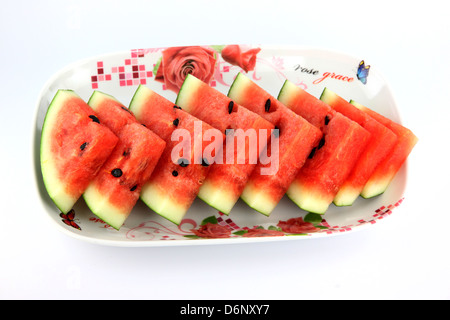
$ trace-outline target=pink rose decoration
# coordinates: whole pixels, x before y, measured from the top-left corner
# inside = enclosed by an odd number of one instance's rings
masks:
[[[192,229],[191,231],[196,235],[203,238],[229,238],[231,235],[231,230],[229,227],[220,225],[218,224],[214,224],[209,222],[203,225],[202,225],[197,229]]]
[[[221,54],[223,59],[229,63],[236,66],[240,67],[246,72],[254,70],[256,62],[256,56],[261,50],[260,48],[256,48],[243,51],[239,45],[228,45],[222,49]]]
[[[214,75],[216,59],[214,51],[210,49],[199,46],[189,46],[187,47],[171,47],[164,50],[162,54],[162,60],[155,76],[155,79],[161,82],[165,83],[167,89],[178,92],[185,79],[187,74],[191,74],[203,81],[209,83]]]
[[[246,233],[241,236],[246,237],[269,237],[282,236],[286,235],[281,231],[275,230],[270,230],[259,228],[251,228],[253,229],[248,229]]]
[[[277,226],[281,228],[284,232],[289,233],[311,233],[316,232],[321,229],[315,227],[312,223],[308,222],[305,222],[302,217],[297,217],[299,218],[293,218],[289,219],[286,221],[279,221],[278,225]]]

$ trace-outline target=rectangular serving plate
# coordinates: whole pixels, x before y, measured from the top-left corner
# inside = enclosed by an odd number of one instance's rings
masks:
[[[72,89],[86,101],[95,89],[115,97],[125,105],[129,104],[138,85],[145,85],[173,102],[177,93],[164,83],[156,80],[156,69],[166,48],[136,49],[89,58],[72,64],[64,68],[51,77],[42,89],[37,101],[32,146],[36,188],[45,214],[58,229],[74,238],[103,245],[135,247],[155,246],[223,244],[307,239],[332,236],[363,229],[389,216],[403,201],[407,178],[407,165],[403,166],[384,194],[371,199],[359,198],[351,207],[337,207],[332,204],[324,216],[317,232],[297,234],[275,232],[275,236],[271,230],[278,230],[278,222],[304,216],[308,215],[285,196],[269,217],[254,211],[240,199],[228,217],[196,198],[182,222],[178,226],[156,214],[139,200],[123,227],[118,231],[110,227],[91,213],[81,197],[74,207],[74,216],[72,222],[62,216],[47,194],[41,174],[39,150],[42,126],[48,106],[58,89]],[[402,123],[391,90],[383,78],[372,65],[366,84],[357,79],[357,70],[362,59],[345,54],[322,49],[291,46],[241,45],[243,52],[250,48],[262,49],[255,54],[256,63],[252,70],[244,71],[245,66],[223,60],[220,50],[225,46],[200,46],[215,51],[214,75],[209,84],[226,95],[230,86],[238,72],[243,72],[276,98],[286,78],[318,98],[326,86],[346,99],[353,99],[397,122]],[[228,238],[204,238],[195,236],[191,229],[198,229],[205,219],[231,228],[232,232]],[[248,231],[255,228],[259,230],[253,238]]]

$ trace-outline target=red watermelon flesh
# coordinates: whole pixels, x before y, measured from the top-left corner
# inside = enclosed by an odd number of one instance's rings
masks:
[[[111,95],[95,90],[88,101],[88,105],[95,110],[99,119],[100,119],[102,124],[106,126],[116,134],[118,134],[126,124],[135,123],[139,123],[135,117],[132,112],[119,101]]]
[[[142,187],[149,179],[166,145],[165,141],[139,123],[131,112],[121,103],[110,95],[95,91],[90,98],[88,103],[97,113],[99,120],[117,134],[119,141],[114,150],[84,194],[85,201],[93,213],[118,231],[128,217],[139,198]]]
[[[382,194],[388,187],[391,182],[405,162],[411,152],[418,141],[418,139],[411,130],[391,120],[369,108],[351,100],[352,105],[353,105],[390,129],[397,135],[398,139],[394,148],[388,157],[385,158],[381,161],[372,174],[363,189],[361,196],[365,198],[370,198]]]
[[[144,187],[141,194],[141,198],[151,209],[172,222],[179,224],[198,195],[199,190],[206,178],[214,160],[214,154],[208,154],[204,152],[210,142],[201,140],[206,131],[211,130],[221,139],[216,144],[222,146],[224,136],[221,132],[184,111],[173,103],[150,89],[141,85],[135,93],[130,105],[130,109],[135,115],[138,120],[166,140],[166,147],[160,160],[148,183]],[[178,140],[171,141],[176,129],[183,129],[190,134],[191,154],[183,154],[174,162],[172,158],[172,152],[179,144]],[[200,145],[202,154],[195,154],[195,141],[202,141]],[[201,131],[195,129],[201,126]]]
[[[248,180],[256,165],[261,150],[266,147],[269,138],[274,125],[251,111],[236,104],[228,97],[192,75],[188,75],[185,80],[178,95],[176,104],[194,116],[206,122],[221,131],[241,129],[243,131],[229,131],[220,156],[220,164],[217,158],[199,192],[199,197],[211,206],[228,215],[241,195]],[[232,159],[227,159],[227,146],[230,142],[229,149],[233,155]],[[238,135],[244,137],[245,145],[240,147]]]
[[[321,214],[325,213],[361,155],[369,140],[370,134],[358,124],[339,113],[335,112],[331,107],[291,82],[287,80],[281,89],[278,99],[289,108],[306,119],[322,131],[323,137],[319,145],[310,156],[287,191],[288,197],[302,209],[311,212]]]
[[[288,80],[286,80],[279,94],[278,99],[281,102],[293,111],[321,130],[323,130],[328,123],[335,114],[336,112],[328,105],[301,88],[296,86],[295,84]]]
[[[349,176],[341,187],[333,202],[338,206],[352,205],[361,193],[365,185],[376,168],[392,151],[397,140],[397,135],[387,127],[354,106],[327,88],[325,88],[321,96],[321,100],[331,106],[335,111],[339,112],[358,123],[372,134],[368,145],[365,149]]]
[[[73,206],[86,189],[101,167],[110,155],[118,141],[116,135],[99,121],[95,112],[72,90],[58,90],[49,107],[43,125],[40,156],[42,173],[45,186],[50,196],[60,210],[64,213],[69,212]]]
[[[268,152],[272,155],[278,153],[278,170],[269,175],[262,174],[261,169],[269,167],[274,164],[264,164],[260,161],[252,174],[245,188],[241,198],[254,209],[266,215],[270,214],[281,199],[305,162],[313,148],[317,146],[322,136],[321,131],[285,106],[267,92],[240,72],[231,86],[228,95],[234,102],[251,110],[270,122],[279,130],[278,137],[273,137],[267,148]],[[278,139],[278,150],[272,150],[272,139]]]

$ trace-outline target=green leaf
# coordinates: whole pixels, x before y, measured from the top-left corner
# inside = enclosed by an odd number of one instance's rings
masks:
[[[221,52],[226,45],[210,45],[210,47],[214,50],[219,53],[221,53]]]
[[[217,224],[218,222],[217,218],[215,216],[212,216],[205,218],[201,223],[200,225],[204,225],[208,223],[208,222],[213,224]]]
[[[305,216],[304,220],[305,222],[309,222],[313,224],[314,225],[316,225],[322,222],[322,215],[314,213],[309,213]]]
[[[249,231],[245,230],[240,230],[232,233],[235,235],[237,235],[241,236],[247,233]]]
[[[184,235],[185,238],[196,239],[202,238],[196,235]]]
[[[268,227],[268,230],[282,231],[282,229],[278,227],[274,226],[273,227],[272,225]]]

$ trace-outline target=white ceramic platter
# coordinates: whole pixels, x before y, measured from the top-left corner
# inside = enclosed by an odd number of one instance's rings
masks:
[[[229,216],[223,215],[197,198],[179,227],[150,210],[143,202],[139,201],[119,232],[110,227],[91,213],[81,197],[75,206],[73,223],[68,225],[45,191],[40,168],[39,150],[42,125],[49,103],[58,89],[72,89],[86,101],[95,89],[113,96],[128,106],[138,85],[143,84],[174,102],[177,94],[167,84],[155,79],[155,70],[165,48],[137,49],[90,58],[73,64],[56,73],[43,88],[37,102],[36,119],[33,131],[33,161],[38,192],[42,203],[42,210],[60,230],[73,237],[95,243],[118,246],[154,246],[240,243],[258,241],[278,241],[332,236],[365,228],[388,216],[403,201],[407,175],[405,164],[385,193],[373,199],[360,198],[350,207],[330,206],[317,232],[293,235],[279,232],[274,236],[268,230],[277,229],[277,224],[290,218],[305,217],[307,212],[301,210],[285,196],[269,217],[256,212],[240,200]],[[287,78],[318,98],[325,86],[346,99],[352,99],[371,108],[395,121],[400,122],[395,102],[387,83],[377,71],[376,66],[371,66],[366,85],[357,77],[358,67],[362,59],[339,53],[312,48],[268,46],[241,46],[242,50],[261,48],[255,56],[257,64],[247,72],[243,71],[244,65],[226,62],[220,53],[223,46],[203,46],[215,51],[216,60],[210,85],[226,95],[237,72],[243,72],[276,98],[286,78]],[[206,217],[218,224],[232,227],[231,236],[226,238],[197,238],[191,230],[198,229]],[[248,237],[246,230],[259,227],[259,237]]]

